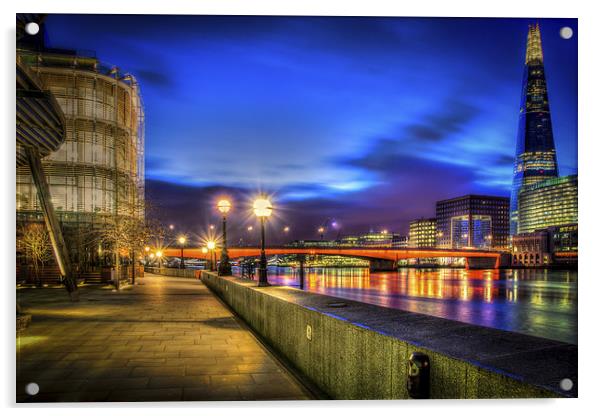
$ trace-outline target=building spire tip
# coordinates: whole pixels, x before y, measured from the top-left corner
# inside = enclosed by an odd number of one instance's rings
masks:
[[[527,47],[525,63],[527,65],[543,64],[543,53],[541,39],[541,34],[540,29],[539,22],[535,22],[534,24],[529,24],[529,28],[527,40]]]

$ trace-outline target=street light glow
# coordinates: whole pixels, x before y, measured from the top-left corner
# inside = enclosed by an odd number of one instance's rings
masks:
[[[203,254],[207,254],[208,252],[208,248],[206,247],[202,247],[202,248],[201,250]]]
[[[287,233],[290,231],[290,227],[289,226],[285,226],[283,230],[286,234]]]
[[[248,226],[247,229],[247,231],[253,231],[253,226]]]
[[[259,198],[254,201],[253,205],[253,209],[256,216],[262,218],[269,217],[272,212],[272,204],[268,199],[264,198]]]
[[[144,250],[146,251],[144,252],[149,252],[150,251],[150,247],[149,246],[145,246]]]
[[[231,208],[231,202],[225,199],[223,199],[219,201],[217,205],[218,210],[224,215],[228,213]]]
[[[319,233],[324,233],[325,230],[324,227],[319,227],[318,230]]]
[[[174,230],[174,225],[172,224],[170,224],[169,227],[170,230]]]
[[[182,245],[184,245],[186,242],[186,238],[185,236],[181,236],[178,238],[178,242]]]
[[[161,252],[160,250],[156,252],[156,257],[161,258],[163,253],[162,254],[162,250]]]
[[[216,245],[215,241],[212,240],[207,242],[207,248],[210,250],[214,250],[216,246]]]

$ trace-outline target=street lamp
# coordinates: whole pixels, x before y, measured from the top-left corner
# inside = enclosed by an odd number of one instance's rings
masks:
[[[178,238],[178,242],[180,246],[181,251],[180,260],[180,268],[183,269],[185,268],[184,259],[184,254],[183,249],[184,251],[184,246],[187,240],[185,236],[181,236]]]
[[[213,271],[214,271],[214,252],[216,245],[215,241],[212,240],[207,242],[207,248],[210,252],[211,265],[210,270]]]
[[[290,231],[290,227],[289,226],[285,226],[283,230],[285,232],[283,233],[288,233]]]
[[[267,278],[267,260],[265,252],[265,224],[266,218],[270,216],[272,212],[272,204],[267,198],[261,197],[254,201],[253,208],[255,215],[260,219],[261,229],[261,243],[260,264],[259,271],[258,286],[269,286]]]
[[[157,257],[159,265],[159,269],[161,269],[162,265],[161,259],[162,257],[162,253],[163,255],[162,250],[161,252],[160,250],[156,252],[155,255]]]
[[[321,226],[318,228],[318,232],[320,235],[320,239],[323,240],[324,236],[325,227]]]
[[[223,240],[221,253],[220,264],[218,271],[218,275],[222,276],[227,275],[231,275],[231,267],[229,258],[227,250],[227,229],[226,231],[227,223],[227,213],[231,210],[231,205],[230,201],[224,199],[218,202],[217,207],[223,217],[222,226],[222,240]]]

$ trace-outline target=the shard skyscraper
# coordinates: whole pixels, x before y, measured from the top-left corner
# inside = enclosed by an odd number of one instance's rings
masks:
[[[518,197],[521,187],[539,182],[554,177],[558,177],[558,168],[552,126],[544,68],[541,36],[539,24],[529,25],[526,55],[522,88],[522,96],[520,109],[513,182],[511,195],[510,210],[510,232],[512,236],[517,233],[518,211]]]

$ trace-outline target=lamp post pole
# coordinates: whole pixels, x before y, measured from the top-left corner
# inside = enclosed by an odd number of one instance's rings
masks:
[[[259,275],[258,286],[268,286],[269,284],[267,278],[267,260],[265,250],[265,217],[260,217],[261,231],[261,249],[260,256]]]
[[[224,199],[219,201],[217,206],[219,211],[222,213],[222,247],[220,259],[220,263],[218,271],[218,275],[223,276],[228,276],[232,274],[231,266],[227,248],[227,214],[232,206],[229,200]]]
[[[267,260],[265,250],[265,224],[266,218],[270,216],[272,212],[272,204],[267,198],[263,197],[255,200],[253,207],[255,215],[260,218],[261,234],[261,245],[260,260],[258,282],[259,287],[269,286],[267,275]]]
[[[215,258],[215,251],[216,245],[215,241],[212,240],[207,242],[207,247],[209,252],[210,258],[210,271],[214,271],[216,270],[215,263],[216,263]]]

